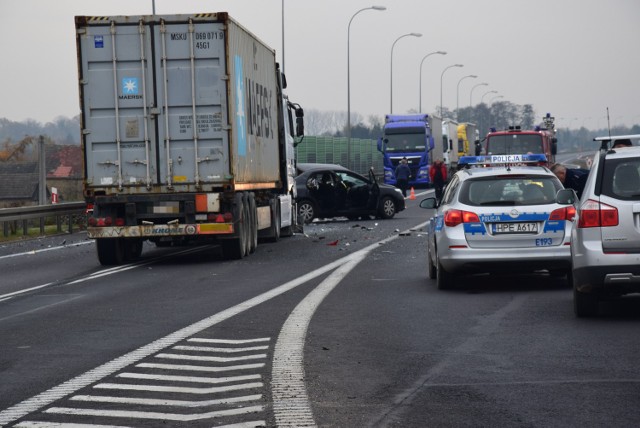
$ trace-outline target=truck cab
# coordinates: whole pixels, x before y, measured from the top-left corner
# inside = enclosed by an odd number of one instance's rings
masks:
[[[427,186],[429,182],[429,167],[432,160],[431,152],[435,147],[434,131],[441,132],[441,119],[425,114],[415,115],[386,115],[382,136],[378,141],[377,148],[383,154],[384,180],[386,184],[396,185],[395,170],[402,158],[406,158],[411,171],[409,186]]]
[[[544,154],[547,160],[548,165],[555,163],[555,156],[557,152],[557,139],[555,136],[555,129],[553,125],[553,118],[548,113],[543,123],[531,130],[522,130],[520,126],[510,126],[507,130],[498,131],[493,127],[486,137],[485,149],[487,155],[535,154]]]

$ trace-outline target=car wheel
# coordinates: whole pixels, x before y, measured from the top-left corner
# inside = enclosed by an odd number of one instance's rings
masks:
[[[427,263],[428,277],[431,279],[435,279],[437,275],[437,270],[435,265],[432,260],[432,256],[429,244],[427,244]]]
[[[436,257],[437,262],[436,277],[437,288],[440,290],[445,290],[453,288],[455,284],[455,275],[445,270],[439,261],[438,257]]]
[[[380,211],[379,213],[381,218],[385,219],[389,219],[393,218],[396,212],[395,202],[389,197],[384,197],[381,202],[380,207]]]
[[[598,311],[598,300],[596,295],[591,293],[584,293],[577,290],[574,285],[573,290],[573,296],[574,312],[577,317],[592,317],[597,315]]]
[[[307,200],[303,200],[298,203],[298,218],[302,220],[304,224],[305,223],[310,223],[314,219],[316,215],[316,211],[315,206],[311,201]]]

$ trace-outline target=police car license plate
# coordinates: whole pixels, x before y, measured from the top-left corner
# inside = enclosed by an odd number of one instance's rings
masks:
[[[493,223],[493,234],[519,233],[538,233],[538,224],[534,222],[511,222],[507,223]]]

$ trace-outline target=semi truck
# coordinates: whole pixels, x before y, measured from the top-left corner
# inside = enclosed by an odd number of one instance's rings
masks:
[[[274,58],[276,52],[224,12],[215,13],[141,16],[76,16],[75,21],[84,167],[83,190],[88,209],[88,237],[95,240],[99,262],[104,265],[115,265],[141,257],[144,242],[148,240],[161,247],[192,242],[218,243],[226,259],[240,259],[255,251],[259,240],[275,240],[294,233],[298,227],[295,203],[295,145],[301,141],[304,132],[303,109],[284,95],[286,80]]]
[[[426,187],[430,184],[429,171],[430,164],[437,158],[443,158],[442,145],[434,143],[442,141],[442,118],[426,114],[412,114],[410,115],[386,115],[383,130],[383,135],[378,139],[377,148],[383,155],[384,180],[386,184],[396,185],[395,169],[402,159],[406,158],[411,171],[409,186],[414,187]]]
[[[557,143],[556,132],[554,122],[554,117],[549,112],[543,118],[542,123],[529,130],[524,130],[519,126],[509,126],[507,129],[499,131],[494,128],[486,135],[485,152],[488,155],[533,154],[544,154],[546,160],[542,163],[547,166],[555,163],[555,156],[557,152]]]

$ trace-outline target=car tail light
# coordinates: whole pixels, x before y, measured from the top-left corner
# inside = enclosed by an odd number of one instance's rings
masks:
[[[578,228],[601,227],[606,227],[617,226],[619,223],[617,208],[594,200],[589,199],[581,206],[578,224]]]
[[[560,208],[555,210],[550,213],[549,220],[563,220],[572,221],[575,217],[576,212],[575,207],[571,206]]]
[[[451,227],[457,226],[459,224],[463,223],[467,223],[480,222],[479,218],[476,213],[460,210],[447,210],[444,215],[444,221],[446,226]]]

